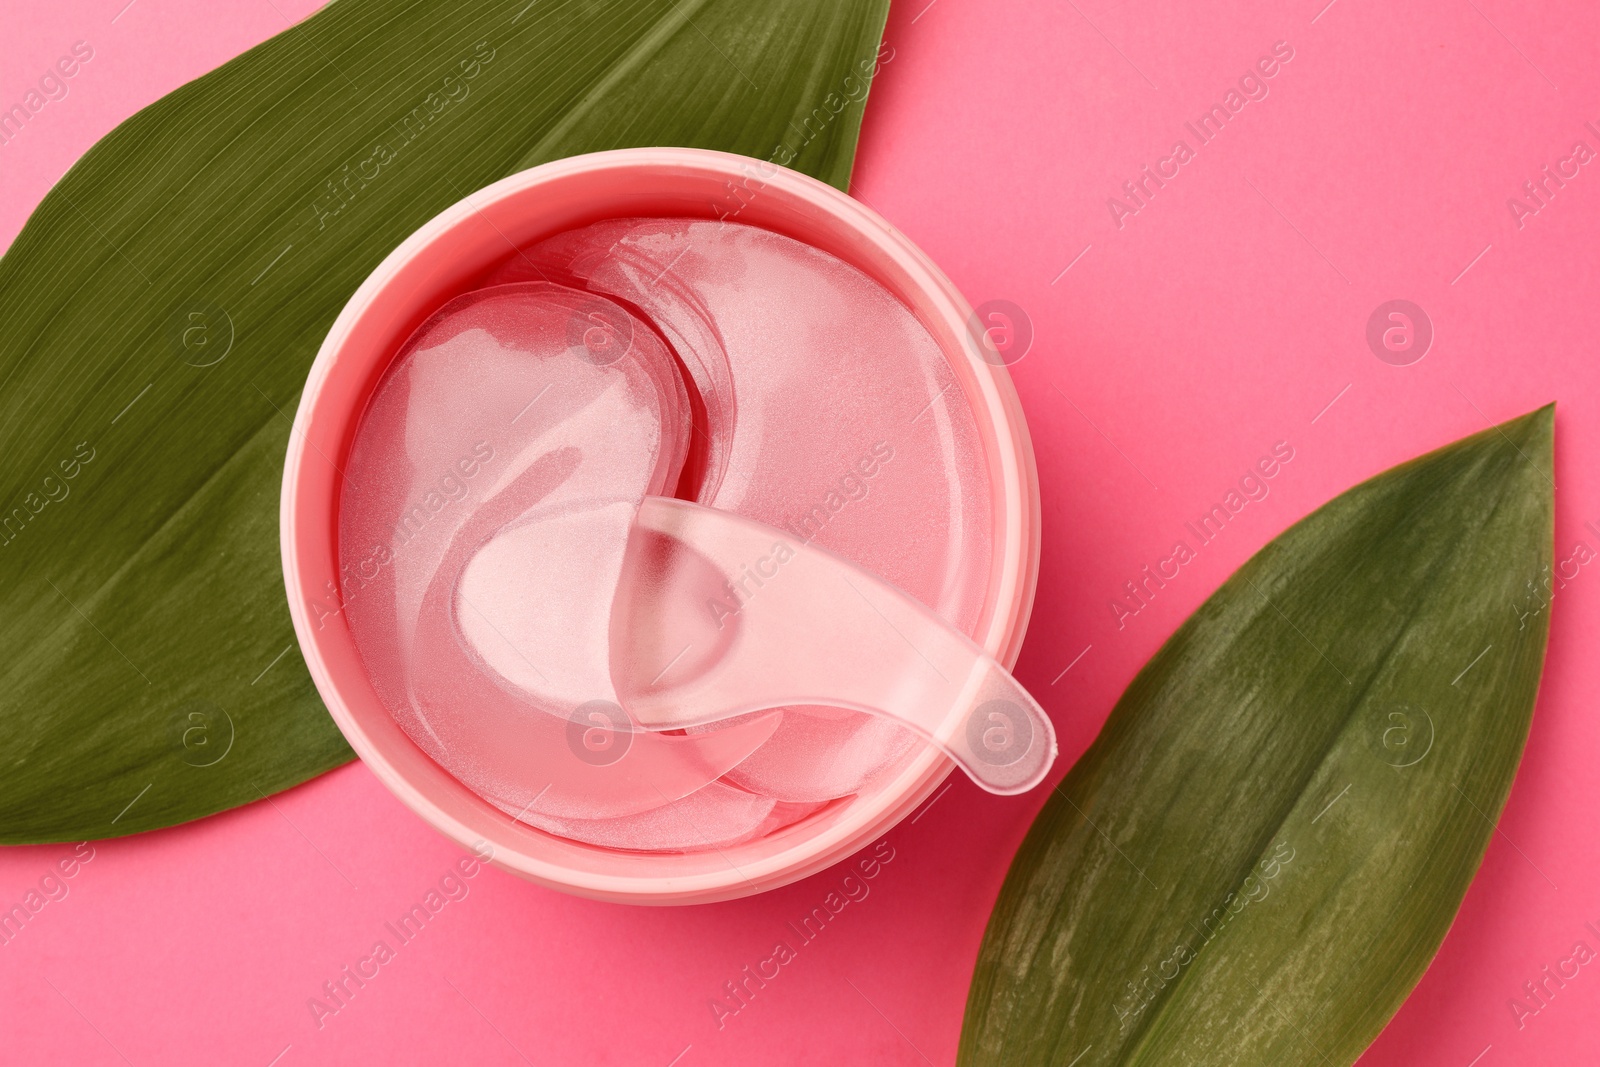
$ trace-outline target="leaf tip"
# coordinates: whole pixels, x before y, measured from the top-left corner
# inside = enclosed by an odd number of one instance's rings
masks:
[[[1497,437],[1512,445],[1538,473],[1542,480],[1551,484],[1554,468],[1554,422],[1556,403],[1552,401],[1543,406],[1493,426],[1491,431],[1484,431],[1485,436]]]

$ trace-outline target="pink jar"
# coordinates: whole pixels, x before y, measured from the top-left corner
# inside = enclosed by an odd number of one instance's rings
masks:
[[[1006,368],[981,359],[969,334],[970,307],[931,260],[877,214],[827,184],[756,159],[702,150],[657,148],[610,151],[557,161],[503,179],[442,212],[393,251],[356,292],[332,327],[311,369],[289,441],[281,501],[281,542],[288,599],[300,647],[323,700],[354,750],[385,785],[422,818],[463,846],[490,853],[495,866],[546,886],[597,899],[644,904],[690,904],[734,898],[778,887],[821,870],[879,838],[931,794],[954,766],[930,745],[876,789],[767,837],[719,850],[684,854],[622,852],[566,840],[514,820],[459,782],[414,745],[382,704],[365,672],[343,614],[327,610],[336,579],[341,474],[365,404],[399,345],[443,302],[470,287],[516,247],[609,217],[717,217],[737,210],[736,221],[775,231],[827,252],[859,268],[908,306],[943,348],[973,410],[991,472],[994,550],[985,605],[973,639],[1009,668],[1017,657],[1034,597],[1039,549],[1037,471],[1023,415]]]

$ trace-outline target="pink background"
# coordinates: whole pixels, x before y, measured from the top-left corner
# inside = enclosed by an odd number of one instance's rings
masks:
[[[1506,201],[1600,126],[1600,10],[1579,1],[1444,0],[1401,7],[1364,0],[1148,4],[909,0],[892,11],[886,41],[895,48],[870,101],[855,190],[937,259],[973,301],[1011,299],[1030,313],[1038,338],[1014,372],[1038,449],[1045,506],[1044,561],[1036,615],[1017,671],[1056,718],[1066,766],[1086,746],[1136,668],[1233,568],[1289,523],[1366,475],[1486,425],[1557,399],[1558,560],[1580,541],[1600,551],[1596,329],[1600,163],[1590,164],[1519,230]],[[355,764],[267,802],[177,829],[105,844],[0,955],[0,1061],[23,1063],[422,1063],[681,1064],[953,1062],[972,959],[1007,862],[1045,794],[992,798],[961,780],[887,838],[895,857],[827,930],[719,1031],[707,1003],[837,885],[843,867],[753,900],[659,911],[574,900],[488,870],[320,1030],[306,1004],[459,859]],[[1556,597],[1549,663],[1524,765],[1485,864],[1431,971],[1363,1063],[1460,1066],[1593,1061],[1600,964],[1588,966],[1520,1029],[1507,1002],[1600,925],[1600,729],[1593,714],[1600,618],[1600,564],[1590,564]],[[96,55],[0,155],[0,240],[7,241],[70,163],[125,116],[313,10],[302,0],[66,0],[46,5],[4,0],[0,108],[16,103],[74,41],[89,40]],[[1120,631],[1108,601],[1278,440],[1296,449],[1272,488]],[[1185,129],[1280,39],[1295,55],[1226,129],[1118,230],[1105,201],[1189,134]],[[1380,363],[1364,343],[1368,314],[1400,296],[1423,306],[1437,330],[1432,350],[1411,367]],[[19,901],[69,846],[0,849],[0,904]]]

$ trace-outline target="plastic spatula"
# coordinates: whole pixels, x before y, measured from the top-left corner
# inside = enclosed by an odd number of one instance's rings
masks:
[[[612,677],[620,703],[646,729],[675,730],[793,704],[835,705],[896,719],[939,747],[981,787],[999,794],[1021,793],[1042,781],[1057,754],[1053,726],[1044,711],[1002,665],[907,594],[842,558],[761,523],[685,501],[651,496],[643,500],[632,532],[612,614]]]

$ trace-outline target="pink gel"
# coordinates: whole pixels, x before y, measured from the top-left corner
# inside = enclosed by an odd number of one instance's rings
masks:
[[[989,789],[1012,793],[1039,779],[1055,751],[1048,718],[967,636],[982,611],[991,560],[990,488],[973,416],[943,352],[907,309],[853,267],[791,239],[745,225],[623,218],[563,234],[518,253],[486,288],[452,300],[412,335],[375,391],[349,458],[339,532],[350,625],[373,683],[394,717],[429,755],[495,806],[549,832],[610,849],[696,851],[778,832],[829,802],[876,788],[932,741]],[[752,550],[777,539],[793,549],[788,571],[753,600]]]
[[[708,436],[703,474],[692,499],[790,531],[796,538],[830,549],[909,593],[964,633],[975,625],[984,600],[991,552],[990,487],[973,417],[944,354],[915,317],[876,283],[843,261],[789,238],[742,224],[681,219],[623,219],[561,234],[509,260],[497,278],[512,279],[543,273],[568,278],[639,308],[676,349],[704,403],[709,433],[694,438],[691,468]],[[790,706],[772,741],[728,778],[754,791],[801,800],[821,800],[858,792],[921,747],[911,732],[856,713],[841,721],[836,708]],[[822,736],[838,759],[818,765],[816,747]]]
[[[703,789],[770,737],[774,716],[739,724],[733,731],[690,737],[624,733],[605,752],[586,749],[571,717],[584,705],[614,700],[605,652],[609,594],[540,603],[552,575],[509,568],[500,577],[521,583],[522,603],[537,610],[533,617],[496,612],[502,602],[471,600],[473,562],[530,515],[558,513],[568,519],[566,562],[620,568],[635,502],[675,481],[688,431],[680,383],[661,372],[672,360],[639,323],[625,353],[612,361],[603,339],[582,340],[590,315],[626,316],[615,304],[556,286],[537,283],[481,290],[454,300],[415,332],[378,388],[352,448],[340,524],[341,558],[365,584],[348,595],[345,606],[358,647],[379,694],[410,736],[434,759],[491,802],[513,813],[530,810],[561,818],[599,819],[643,812]],[[515,643],[519,621],[541,634],[539,608],[578,639],[556,645],[557,656]],[[576,648],[588,654],[575,661],[558,654]],[[619,495],[625,515],[615,522]]]

